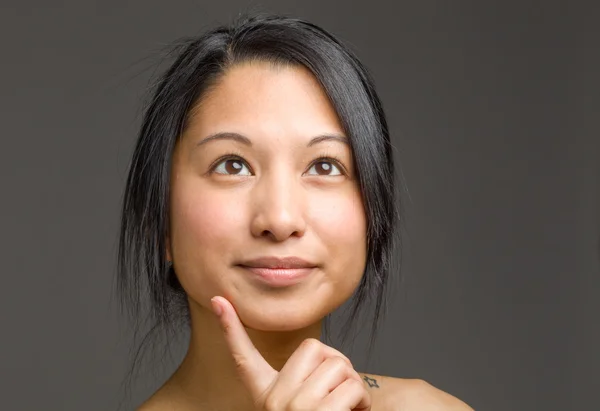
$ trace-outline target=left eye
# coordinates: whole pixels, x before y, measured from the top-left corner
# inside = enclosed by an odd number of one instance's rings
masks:
[[[221,162],[214,168],[214,172],[219,174],[232,175],[242,175],[246,176],[251,174],[248,168],[244,162],[239,159],[231,158],[225,160]]]
[[[320,161],[312,165],[308,172],[309,175],[318,175],[327,176],[340,175],[342,174],[340,170],[333,162],[329,161]]]

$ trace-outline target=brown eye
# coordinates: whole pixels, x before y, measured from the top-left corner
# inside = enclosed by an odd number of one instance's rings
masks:
[[[219,174],[232,175],[250,175],[250,172],[248,168],[242,160],[233,158],[225,160],[221,162],[215,167],[214,172]]]
[[[319,161],[315,163],[311,167],[308,172],[309,175],[332,176],[337,175],[341,175],[340,169],[330,161]]]

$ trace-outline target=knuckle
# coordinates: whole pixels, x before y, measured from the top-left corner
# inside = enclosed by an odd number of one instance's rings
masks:
[[[270,395],[265,399],[263,407],[264,411],[281,411],[285,409],[287,408],[282,407],[281,401],[279,399],[272,395]]]
[[[364,384],[360,381],[355,379],[349,379],[347,383],[353,391],[354,390],[358,390],[362,391],[365,390]]]
[[[349,375],[355,372],[353,366],[342,358],[338,357],[334,357],[328,360],[334,368],[344,372]]]
[[[288,411],[302,411],[309,410],[312,408],[308,406],[307,407],[306,400],[300,397],[294,397],[289,403],[286,409]]]
[[[311,350],[316,350],[321,348],[322,344],[320,341],[314,338],[306,338],[301,344],[304,349]]]
[[[352,378],[359,382],[362,385],[366,384],[365,383],[365,379],[357,372],[353,369],[352,369],[350,373],[351,377]]]
[[[337,350],[335,350],[336,354],[335,357],[337,357],[341,359],[347,364],[351,366],[352,366],[352,364],[349,358],[344,355],[344,354]]]
[[[331,366],[335,368],[335,369],[344,370],[351,368],[347,360],[343,358],[338,356],[335,356],[327,360],[330,362]]]
[[[340,358],[341,358],[345,361],[344,362],[352,367],[353,367],[351,362],[349,358],[348,358],[342,354],[341,353]]]

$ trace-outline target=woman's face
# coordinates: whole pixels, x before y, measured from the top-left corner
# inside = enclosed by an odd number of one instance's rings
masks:
[[[266,63],[254,62],[233,66],[201,100],[174,151],[171,176],[170,233],[167,243],[167,258],[173,260],[176,273],[188,296],[192,310],[210,306],[210,298],[220,294],[231,301],[245,325],[258,330],[282,331],[303,328],[320,320],[349,298],[361,279],[366,262],[366,219],[353,164],[352,153],[335,112],[317,81],[306,69],[298,67],[274,67]],[[304,261],[302,269],[278,270],[271,267],[286,267],[280,259],[296,257]],[[290,274],[298,276],[290,279],[285,277]]]

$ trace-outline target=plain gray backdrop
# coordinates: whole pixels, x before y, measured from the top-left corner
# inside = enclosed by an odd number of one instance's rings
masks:
[[[404,182],[405,219],[402,278],[391,287],[388,314],[370,362],[361,349],[366,333],[359,338],[351,356],[358,371],[426,380],[470,403],[477,411],[598,409],[600,354],[600,279],[599,54],[598,5],[564,1],[289,1],[76,1],[3,1],[0,7],[0,114],[2,122],[1,174],[2,282],[0,289],[0,410],[116,410],[129,361],[127,324],[121,321],[112,297],[120,205],[129,159],[140,120],[142,101],[164,44],[231,20],[240,12],[258,4],[258,10],[291,14],[317,23],[344,39],[372,71],[387,114]],[[166,377],[168,371],[143,374],[133,392],[132,405],[140,401]]]

